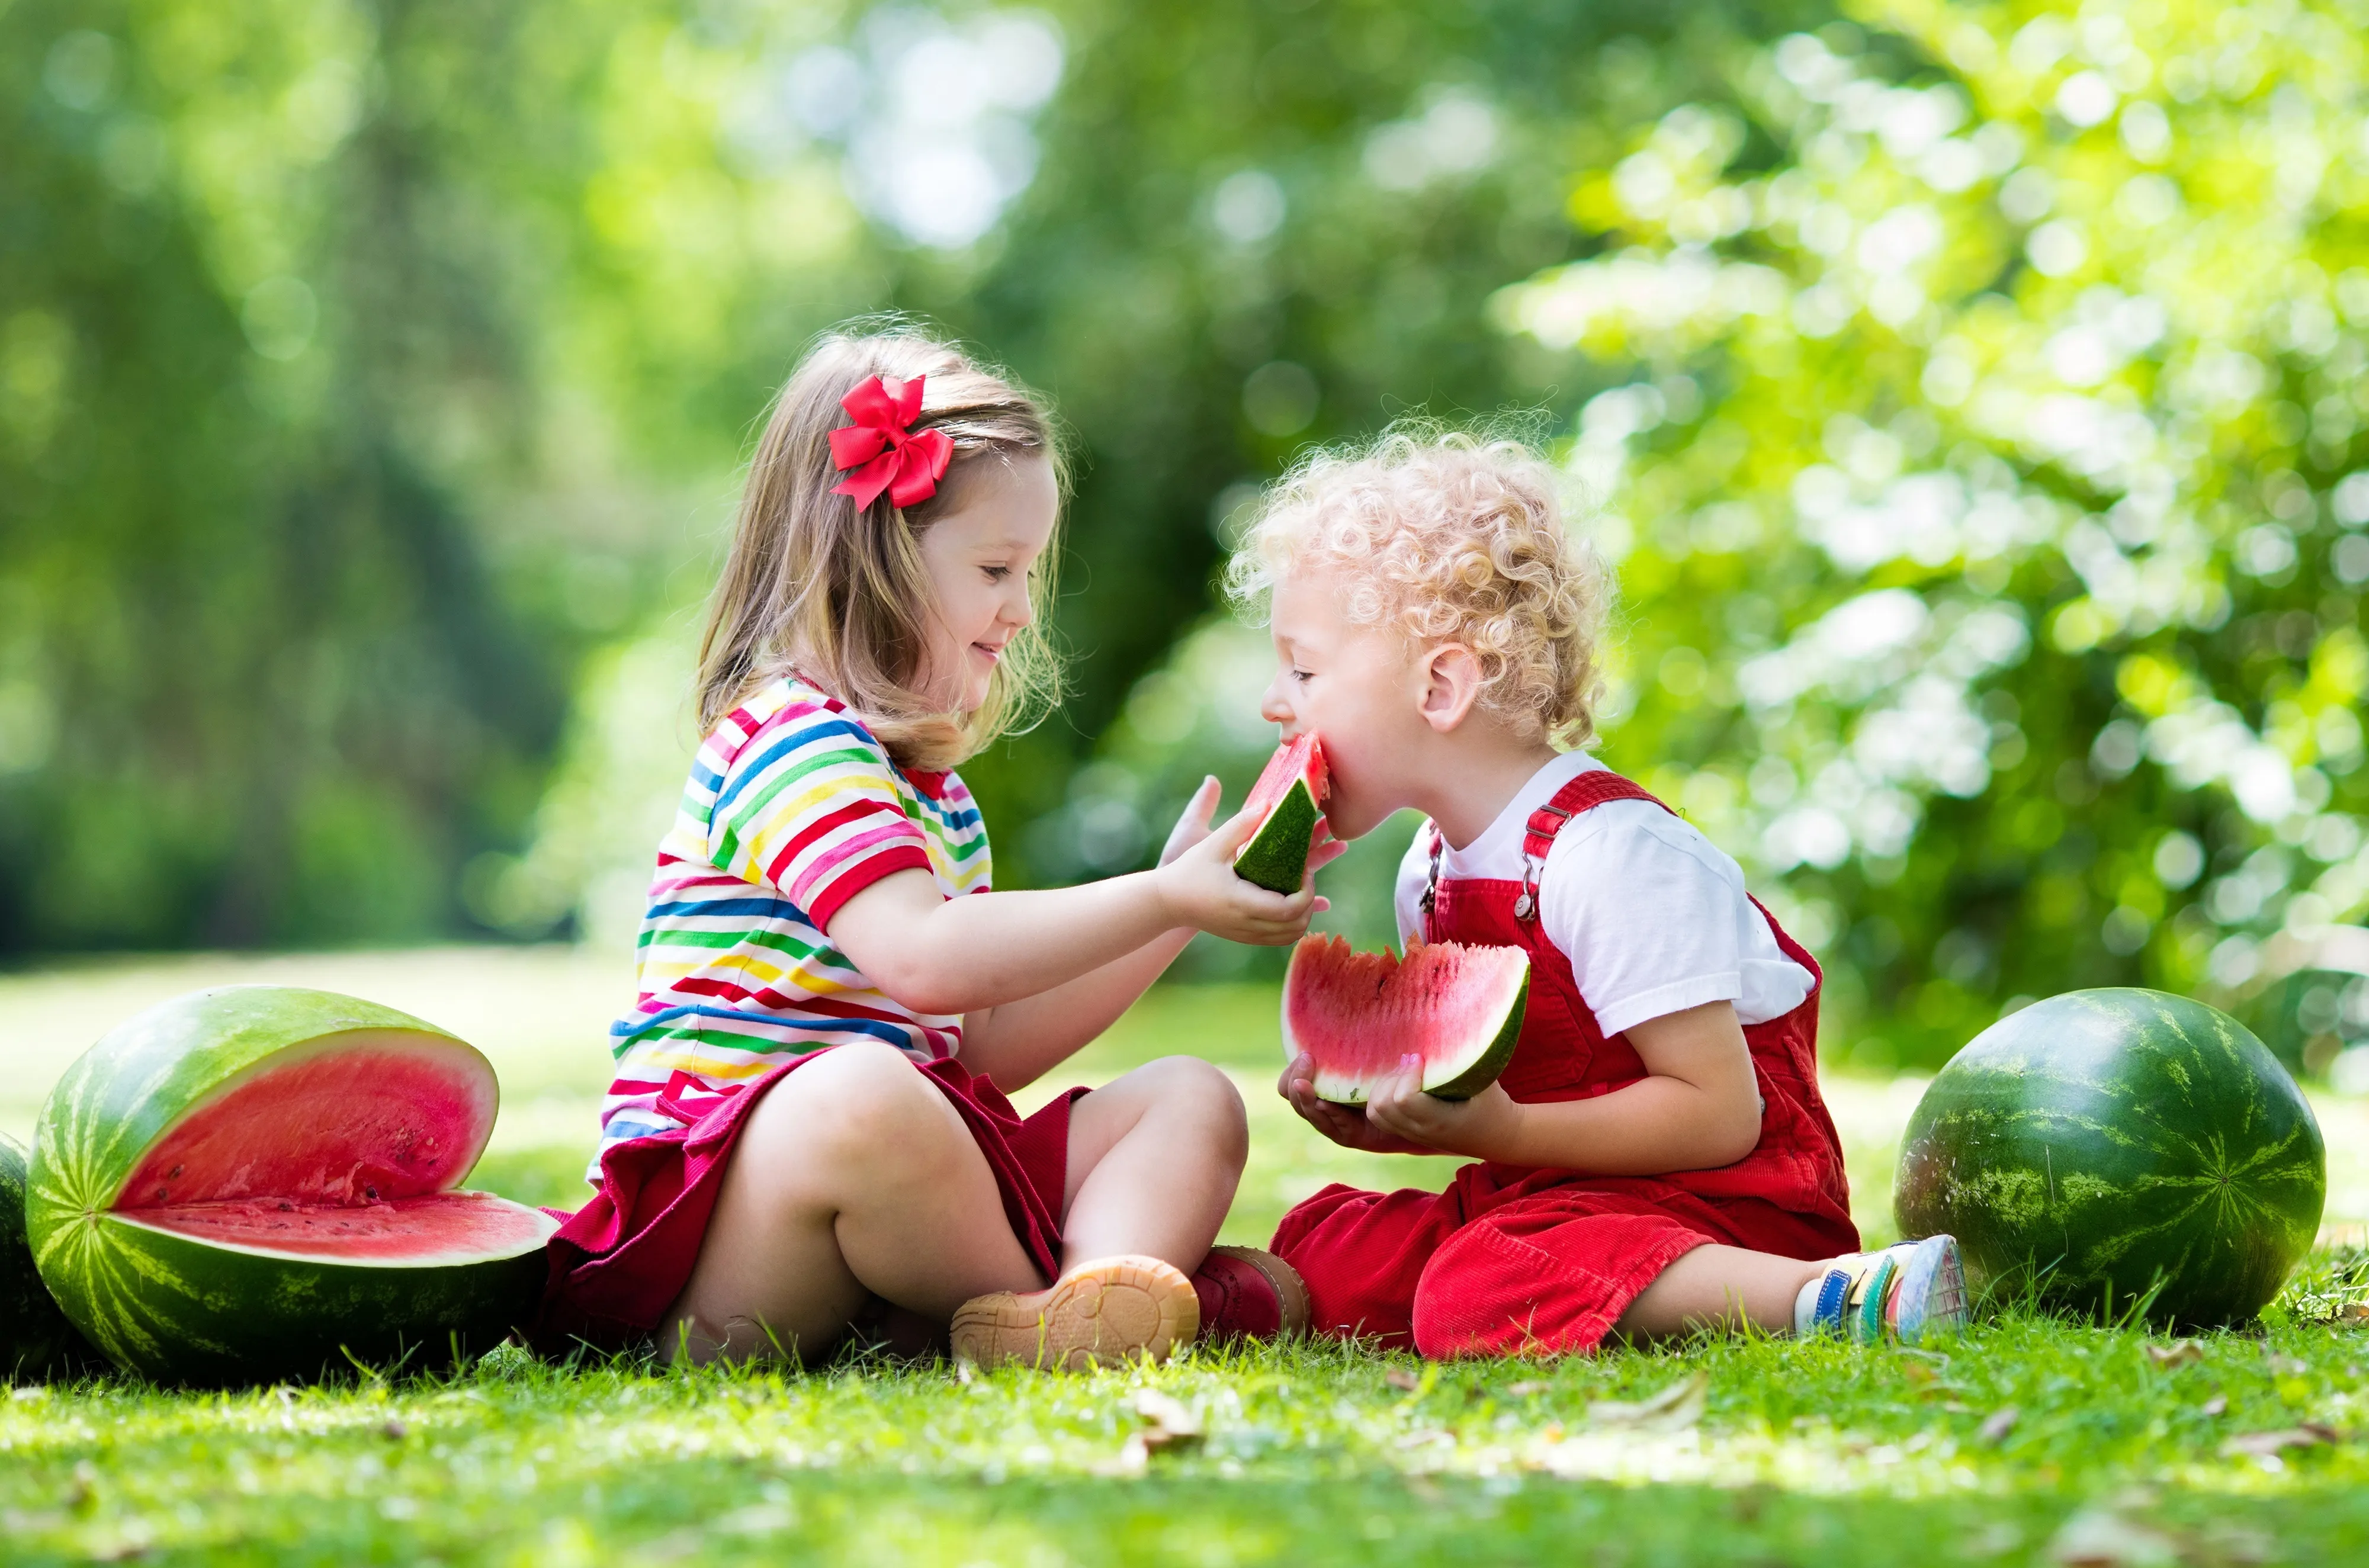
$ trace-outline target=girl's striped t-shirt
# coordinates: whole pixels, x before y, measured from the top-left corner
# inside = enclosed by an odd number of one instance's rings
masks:
[[[879,991],[828,936],[830,919],[859,890],[900,869],[928,870],[946,898],[988,889],[991,872],[987,833],[971,796],[956,774],[904,771],[841,703],[795,676],[770,684],[724,719],[698,750],[675,824],[662,841],[639,944],[636,1007],[611,1029],[617,1072],[602,1106],[602,1146],[684,1127],[775,1063],[824,1047],[883,1039],[925,1061],[957,1054],[960,1016],[918,1014]]]

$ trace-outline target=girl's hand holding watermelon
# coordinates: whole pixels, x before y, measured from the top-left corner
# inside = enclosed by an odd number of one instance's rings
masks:
[[[1235,875],[1233,855],[1258,825],[1258,818],[1246,809],[1213,829],[1212,822],[1219,794],[1219,781],[1209,776],[1188,803],[1162,850],[1159,869],[1144,875],[1151,878],[1171,928],[1199,930],[1248,944],[1285,945],[1304,935],[1310,916],[1331,906],[1312,892],[1312,873],[1346,847],[1336,842],[1321,843],[1310,857],[1310,876],[1290,895],[1273,892]]]

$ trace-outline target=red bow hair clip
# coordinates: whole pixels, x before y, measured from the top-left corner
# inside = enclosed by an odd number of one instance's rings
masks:
[[[953,456],[953,441],[943,429],[931,429],[913,433],[910,428],[921,410],[925,377],[887,382],[876,375],[864,382],[840,401],[854,423],[829,432],[834,468],[853,471],[830,492],[851,497],[860,513],[886,489],[895,506],[903,509],[934,495]]]

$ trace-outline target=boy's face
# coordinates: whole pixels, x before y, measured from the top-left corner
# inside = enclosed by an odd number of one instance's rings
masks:
[[[1271,598],[1271,628],[1280,667],[1263,701],[1262,716],[1282,726],[1287,739],[1312,730],[1322,738],[1331,774],[1331,798],[1325,812],[1335,838],[1359,838],[1408,802],[1406,761],[1416,755],[1432,733],[1421,715],[1421,690],[1412,649],[1390,627],[1354,625],[1344,613],[1338,585],[1328,576],[1291,574],[1277,580]]]

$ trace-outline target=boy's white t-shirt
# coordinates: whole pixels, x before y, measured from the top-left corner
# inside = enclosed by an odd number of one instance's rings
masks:
[[[1660,1016],[1720,1000],[1734,1001],[1739,1021],[1748,1025],[1780,1017],[1802,1003],[1814,983],[1808,971],[1783,954],[1765,916],[1747,898],[1740,865],[1691,825],[1647,800],[1608,801],[1571,819],[1555,837],[1544,866],[1539,895],[1542,933],[1568,958],[1577,988],[1606,1037]],[[1539,770],[1481,835],[1462,850],[1443,846],[1440,877],[1520,881],[1527,819],[1574,777],[1605,766],[1588,754],[1570,751]],[[1431,832],[1421,830],[1400,866],[1394,903],[1402,943],[1422,935],[1421,898],[1428,878]]]

